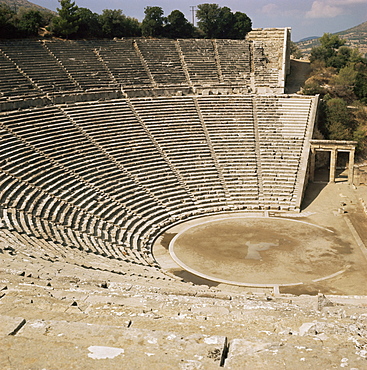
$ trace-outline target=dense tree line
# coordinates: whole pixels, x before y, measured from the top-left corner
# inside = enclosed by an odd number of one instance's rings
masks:
[[[16,11],[8,6],[7,4],[1,3],[0,6],[0,38],[7,38],[26,37],[31,36],[38,35],[39,29],[45,26],[51,22],[52,16],[52,12],[42,12],[38,10],[33,9],[29,9],[21,7]]]
[[[322,98],[322,103],[319,112],[319,129],[326,139],[342,140],[355,140],[359,143],[357,148],[360,154],[367,155],[367,143],[366,139],[367,123],[367,60],[360,54],[358,50],[345,46],[345,40],[336,35],[326,33],[320,39],[320,45],[312,49],[310,59],[312,72],[305,84],[303,92],[306,94],[320,94]]]
[[[232,38],[239,39],[244,38],[251,29],[252,23],[249,17],[244,13],[238,12],[234,13],[227,7],[221,7],[216,4],[204,4],[198,5],[197,15],[198,27],[194,27],[185,17],[181,10],[174,10],[166,17],[162,8],[157,6],[149,6],[145,8],[145,16],[142,22],[123,14],[122,10],[114,10],[106,9],[99,15],[86,8],[78,7],[73,0],[59,0],[60,5],[57,16],[50,12],[41,12],[37,10],[23,10],[16,12],[4,4],[0,4],[0,37],[4,38],[36,36],[40,28],[47,26],[50,35],[60,37],[73,39],[80,38],[104,38],[141,36],[150,37],[183,38]]]

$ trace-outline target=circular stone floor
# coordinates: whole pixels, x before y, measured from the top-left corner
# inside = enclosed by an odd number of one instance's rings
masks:
[[[281,286],[294,285],[320,281],[342,274],[348,267],[344,261],[343,255],[350,253],[351,245],[337,236],[333,231],[302,221],[270,217],[249,218],[224,218],[212,221],[208,221],[188,227],[175,236],[170,243],[169,248],[171,256],[177,264],[186,270],[200,277],[219,282],[240,285],[266,287],[277,285]]]

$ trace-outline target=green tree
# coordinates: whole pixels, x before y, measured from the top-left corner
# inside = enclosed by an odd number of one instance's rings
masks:
[[[45,20],[42,13],[37,10],[32,9],[21,12],[19,16],[18,27],[21,32],[25,35],[37,35],[40,27],[45,26],[46,24]]]
[[[99,22],[99,15],[86,8],[78,8],[77,13],[79,20],[79,27],[77,33],[77,37],[83,38],[96,37],[101,37],[102,33],[101,26]]]
[[[291,41],[290,44],[290,53],[293,58],[297,59],[301,59],[302,57],[302,52],[301,50],[295,42]]]
[[[0,3],[0,37],[5,38],[16,37],[17,33],[17,29],[15,25],[15,21],[16,13],[6,4]]]
[[[354,92],[358,99],[365,104],[367,104],[367,61],[362,61],[360,62],[355,64],[355,69],[357,73],[356,79],[354,87]]]
[[[198,25],[206,38],[224,38],[241,39],[245,37],[248,32],[252,30],[252,23],[249,17],[244,13],[239,12],[233,13],[229,7],[221,7],[217,4],[211,4],[205,3],[198,6],[197,16],[198,20]]]
[[[125,20],[126,28],[126,32],[125,36],[129,37],[136,36],[141,36],[142,34],[141,25],[139,21],[135,18],[127,16]]]
[[[328,138],[332,140],[353,140],[353,134],[356,128],[356,123],[352,114],[348,109],[348,106],[346,101],[340,98],[332,98],[326,102],[326,128],[328,132]]]
[[[319,111],[318,127],[327,139],[340,140],[354,140],[358,142],[357,148],[358,154],[367,155],[367,144],[366,140],[367,124],[367,107],[362,104],[367,104],[367,60],[363,58],[357,49],[353,49],[344,45],[345,41],[341,39],[336,35],[325,34],[321,39],[321,45],[312,49],[311,56],[312,76],[305,82],[304,93],[308,94],[319,93],[323,96]]]
[[[327,64],[339,70],[344,67],[346,66],[350,59],[352,49],[346,46],[341,46],[336,52],[334,56],[331,57],[327,60]]]
[[[334,35],[329,33],[325,33],[320,39],[320,46],[314,47],[311,51],[310,62],[317,60],[323,61],[327,67],[331,66],[334,67],[339,64],[340,60],[336,57],[338,56],[337,50],[345,44],[345,40],[341,39],[338,35]]]
[[[136,19],[128,17],[122,13],[122,10],[115,10],[105,9],[100,16],[99,19],[103,34],[104,37],[110,37],[108,38],[117,37],[123,37],[138,36],[141,34],[140,25]]]
[[[70,0],[59,0],[61,8],[57,8],[58,12],[58,16],[53,19],[51,26],[51,30],[55,35],[65,37],[67,38],[71,36],[76,34],[79,28],[80,20],[78,12],[78,7],[75,3]]]
[[[240,12],[237,12],[233,15],[235,16],[234,33],[234,38],[239,39],[244,39],[248,33],[252,30],[252,22],[250,18],[244,13]]]
[[[188,38],[193,37],[194,33],[194,28],[192,24],[187,20],[182,12],[178,10],[173,10],[167,18],[167,23],[164,28],[165,28],[165,36],[172,38]]]
[[[164,35],[164,21],[165,23],[164,13],[161,7],[155,6],[149,6],[145,8],[145,17],[142,22],[142,35],[146,37],[158,37]]]
[[[353,102],[356,98],[354,91],[356,80],[358,73],[352,65],[348,65],[340,69],[339,73],[334,76],[330,80],[330,90],[334,96],[342,98],[348,102]]]
[[[366,156],[367,154],[367,111],[366,106],[359,102],[354,103],[355,109],[354,116],[358,124],[357,128],[353,133],[353,140],[357,141],[358,143],[357,147],[358,153],[363,155]]]
[[[217,27],[216,28],[213,33],[212,37],[217,38],[235,38],[234,26],[236,22],[235,16],[234,15],[228,7],[220,7],[219,10],[218,18],[216,22]]]
[[[211,38],[215,37],[215,36],[218,31],[218,23],[220,15],[220,8],[218,4],[210,4],[206,3],[198,5],[198,9],[196,15],[198,21],[198,25],[199,29],[203,32],[206,38]]]

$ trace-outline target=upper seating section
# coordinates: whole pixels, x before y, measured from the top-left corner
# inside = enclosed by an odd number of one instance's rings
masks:
[[[184,61],[191,81],[194,85],[204,86],[217,85],[220,83],[219,74],[213,42],[212,40],[198,39],[183,39],[178,41],[182,52]]]
[[[100,56],[116,81],[119,85],[125,88],[133,87],[150,88],[153,86],[148,74],[147,69],[144,67],[143,62],[138,53],[134,39],[123,39],[125,40],[107,41],[95,41],[93,46]]]
[[[250,43],[242,40],[221,40],[219,39],[215,41],[217,47],[219,60],[224,83],[250,86],[251,64],[251,52]]]
[[[114,83],[114,79],[105,66],[92,44],[91,44],[86,41],[80,41],[76,42],[70,41],[53,41],[51,42],[45,42],[44,45],[56,58],[83,90],[98,89],[106,89],[111,88]]]
[[[61,96],[112,91],[122,98],[124,92],[139,90],[143,92],[138,96],[172,95],[179,94],[200,93],[202,88],[220,92],[228,92],[254,93],[269,92],[284,93],[285,54],[287,32],[283,28],[273,30],[255,30],[249,33],[245,40],[167,39],[146,39],[142,38],[115,40],[72,41],[64,40],[21,40],[0,42],[1,64],[13,78],[19,77],[19,92],[14,91],[14,80],[3,81],[0,86],[3,99],[11,99],[19,93],[20,98],[28,95],[24,85],[27,80],[29,96],[47,96],[58,95],[58,103]]]
[[[69,93],[77,91],[82,91],[82,89],[61,64],[57,60],[44,46],[41,42],[30,40],[26,40],[22,41],[0,41],[0,47],[3,52],[19,69],[23,74],[29,78],[36,87],[45,93],[55,93],[62,92]]]
[[[163,39],[137,39],[136,42],[137,46],[140,51],[142,56],[146,62],[153,79],[157,85],[166,85],[170,84],[175,85],[186,85],[188,84],[181,62],[177,47],[177,43],[175,40]]]
[[[43,92],[39,90],[35,84],[31,80],[21,73],[21,72],[14,62],[7,58],[4,54],[0,53],[0,68],[2,72],[0,75],[0,101],[10,99],[24,98],[31,97],[35,97],[43,95]]]

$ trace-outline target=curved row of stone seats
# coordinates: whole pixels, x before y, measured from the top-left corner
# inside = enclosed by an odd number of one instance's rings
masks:
[[[231,197],[237,204],[243,204],[249,207],[256,207],[259,203],[259,180],[258,176],[253,109],[252,97],[248,96],[219,96],[214,98],[210,97],[198,97],[197,101],[215,153],[217,158],[227,187]]]
[[[250,86],[251,62],[251,56],[250,43],[244,40],[223,40],[217,39],[215,42],[217,46],[219,60],[224,83],[237,84]]]
[[[177,46],[177,41],[166,39],[137,39],[136,42],[137,46],[141,53],[147,65],[156,84],[161,85],[189,85],[183,69]]]
[[[115,250],[131,250],[143,259],[150,261],[152,240],[166,227],[183,219],[214,212],[274,206],[280,208],[296,208],[300,184],[300,170],[307,158],[303,155],[307,141],[307,131],[311,125],[310,114],[314,99],[308,97],[270,96],[232,96],[121,99],[102,102],[79,103],[71,105],[53,106],[3,113],[1,117],[1,170],[2,192],[0,203],[2,208],[16,210],[18,216],[10,222],[18,222],[17,231],[29,224],[18,215],[29,215],[38,221],[50,239],[54,234],[57,241],[63,240],[54,229],[61,228],[67,244],[80,242],[81,248],[86,248],[91,241],[84,242],[83,236],[96,238],[97,243],[107,243],[105,254],[117,257]],[[292,108],[297,108],[299,113],[293,114]],[[69,229],[74,239],[68,239]]]
[[[7,174],[2,173],[0,177],[1,188],[6,189],[0,199],[0,206],[3,210],[3,219],[7,227],[46,240],[53,240],[59,243],[114,258],[125,259],[131,252],[130,245],[126,245],[126,229],[122,227],[97,216],[81,207],[77,207],[72,203],[51,194]],[[78,236],[68,237],[70,233]]]
[[[214,46],[212,40],[200,39],[182,39],[178,40],[183,56],[183,57],[191,82],[195,85],[200,85],[209,86],[218,85],[220,81]]]
[[[48,40],[44,41],[30,40],[4,41],[0,42],[0,50],[19,70],[31,83],[45,94],[74,94],[83,92],[112,91],[121,93],[121,89],[125,90],[138,89],[143,93],[146,88],[156,89],[173,87],[182,89],[218,88],[233,90],[240,88],[242,93],[257,87],[282,88],[284,82],[279,78],[282,72],[282,47],[277,43],[275,57],[267,55],[275,48],[268,45],[270,41],[252,40],[250,36],[249,40],[221,40],[187,39],[176,40],[162,39],[138,39],[79,41]],[[156,95],[169,94],[163,91]]]
[[[128,233],[134,235],[135,223],[140,220],[147,224],[159,216],[160,221],[166,218],[168,211],[165,206],[156,201],[146,189],[134,181],[101,151],[93,145],[56,109],[51,107],[29,111],[22,117],[22,113],[7,115],[3,122],[10,131],[16,135],[18,140],[23,141],[34,150],[33,156],[42,158],[33,158],[25,163],[25,174],[27,181],[44,187],[44,191],[55,191],[59,196],[89,212],[93,213],[98,217],[102,217],[108,222],[126,227]],[[2,152],[3,158],[7,159],[9,172],[18,170],[15,164],[19,158],[19,154],[13,158],[9,157],[10,153]],[[42,160],[50,161],[53,165],[42,166]],[[63,192],[63,186],[57,186],[66,179]],[[43,118],[43,122],[38,120],[40,114]],[[75,185],[69,183],[76,179]],[[45,118],[51,112],[50,119]],[[23,124],[26,119],[29,126]],[[33,130],[28,130],[34,123]],[[41,174],[39,168],[43,169]],[[24,158],[28,156],[20,156]]]
[[[80,176],[81,180],[91,184],[103,192],[104,190],[117,202],[122,199],[127,203],[138,203],[139,198],[145,198],[143,194],[131,196],[131,201],[126,199],[126,197],[121,198],[120,193],[118,178],[121,178],[121,182],[131,183],[137,193],[136,184],[129,180],[123,170],[115,163],[92,141],[88,139],[80,129],[76,126],[58,109],[54,107],[46,107],[19,113],[15,112],[4,117],[3,123],[16,135],[21,139],[25,141],[40,153],[72,173],[76,176]]]
[[[136,183],[130,188],[133,192],[135,186],[141,186],[149,192],[158,202],[162,204],[171,212],[182,212],[196,210],[194,202],[187,190],[175,175],[166,158],[162,156],[154,139],[147,131],[143,124],[139,121],[126,100],[116,100],[102,103],[89,103],[65,106],[61,108],[91,138],[111,156],[110,158],[122,165]]]
[[[93,211],[87,211],[86,209],[76,205],[71,201],[55,196],[50,192],[45,191],[41,187],[37,187],[30,183],[22,181],[17,178],[6,173],[1,173],[1,183],[3,188],[7,190],[2,193],[0,200],[0,204],[4,206],[17,209],[51,221],[57,224],[61,224],[102,238],[109,241],[124,240],[126,228],[120,225],[104,219],[103,217],[93,214]]]
[[[15,229],[11,230],[5,227],[3,221],[0,230],[0,244],[12,252],[13,255],[15,251],[21,251],[21,253],[30,256],[36,256],[44,259],[55,258],[64,258],[71,255],[72,251],[76,250],[81,253],[80,249],[67,249],[63,246],[50,240],[46,240],[37,238],[33,235],[28,235],[23,231],[18,233]],[[33,266],[33,263],[28,265],[29,267]]]
[[[105,257],[117,259],[132,263],[136,263],[147,264],[142,255],[137,253],[135,254],[127,248],[123,244],[119,244],[114,242],[109,242],[100,238],[60,224],[56,224],[47,219],[34,216],[34,215],[11,208],[0,208],[2,221],[4,226],[11,231],[15,230],[19,233],[34,237],[47,243],[50,241],[66,248],[78,248],[87,252],[97,254]],[[63,251],[67,254],[67,249]]]
[[[55,287],[57,286],[56,281],[58,276],[64,275],[61,280],[65,281],[68,275],[70,281],[83,281],[87,278],[92,280],[97,279],[101,279],[100,284],[107,281],[106,274],[113,274],[120,277],[124,276],[132,281],[149,282],[153,279],[178,281],[162,273],[160,269],[140,262],[139,256],[136,256],[132,250],[130,254],[124,251],[124,258],[107,258],[101,254],[90,253],[80,248],[68,247],[59,243],[50,240],[46,240],[14,230],[10,230],[2,226],[0,229],[0,252],[3,262],[7,254],[6,251],[12,256],[18,260],[18,264],[11,266],[11,273],[21,276],[27,276],[38,277],[47,283],[50,282]],[[4,268],[4,263],[0,267],[0,275]],[[24,263],[19,263],[19,256]],[[31,258],[32,264],[26,258]]]
[[[177,170],[181,177],[200,207],[210,207],[225,206],[227,201],[224,190],[219,177],[218,170],[215,165],[205,134],[202,122],[200,120],[195,104],[191,98],[174,98],[150,99],[131,99],[131,103],[158,144],[169,160]]]
[[[155,188],[156,181],[155,181],[158,177],[162,178],[162,174],[165,176],[170,176],[172,180],[176,180],[176,186],[168,188],[177,188],[177,177],[176,179],[172,176],[171,172],[171,168],[165,163],[166,168],[164,172],[160,172],[161,170],[156,171],[153,167],[151,163],[143,161],[141,161],[146,168],[140,168],[140,165],[136,165],[137,158],[145,152],[139,154],[137,157],[135,154],[133,148],[138,145],[141,147],[141,142],[134,145],[134,138],[132,142],[131,150],[133,154],[126,162],[122,164],[128,168],[130,162],[129,171],[133,173],[134,169],[137,171],[134,175],[136,174],[139,184],[142,184],[146,178],[148,180],[147,184],[151,182],[153,186],[151,192],[159,199],[159,194],[163,194],[164,188],[167,188],[167,184],[163,184],[159,187]],[[155,145],[152,145],[152,138],[154,135],[149,137],[146,133],[143,128],[136,124],[136,118],[132,116],[130,111],[130,119],[133,118],[133,124],[135,128],[139,126],[140,134],[146,142],[148,138],[150,147],[149,151],[144,153],[149,153],[150,155],[155,154],[155,158],[154,161],[156,162],[158,157],[162,162],[164,162],[158,154],[157,149],[159,149],[159,143],[156,142]],[[109,153],[113,153],[111,150],[118,150],[114,155],[120,155],[121,161],[123,161],[126,155],[126,141],[120,143],[124,148],[122,152],[120,151],[122,147],[114,145],[115,144],[113,134],[114,135],[119,131],[113,130],[112,135],[106,139],[110,142],[105,144],[105,146],[109,146],[111,149]],[[291,163],[291,156],[295,152],[293,148],[288,146],[289,147],[283,147],[282,150],[281,155],[288,155],[288,163]],[[93,124],[88,130],[88,135],[93,136],[94,134],[93,140],[98,140],[98,137],[102,137],[101,132],[97,132],[93,134],[94,126]],[[264,161],[263,168],[271,164],[271,157],[268,159],[265,152],[262,157]],[[274,117],[269,119],[271,115],[268,111],[265,116],[261,118],[267,120],[266,125],[270,125],[273,119],[274,122]],[[125,111],[125,112],[122,112],[123,119],[126,119],[126,108],[127,108],[126,103],[120,100],[120,104]],[[165,102],[165,104],[170,104],[165,101],[165,98],[160,100],[156,100],[155,104],[157,105],[155,109],[161,109],[160,102]],[[119,127],[120,132],[118,133],[121,135],[126,135],[126,129],[130,131],[130,123],[129,126],[125,128],[121,131],[121,128]],[[82,118],[79,125],[87,125],[84,127],[88,127],[88,124],[84,123]],[[192,204],[191,200],[188,196],[185,203]],[[169,204],[164,198],[160,200],[167,206]],[[149,167],[153,172],[150,179],[150,176],[147,176],[149,172]],[[282,131],[284,136],[286,134],[284,126],[284,121]],[[298,163],[297,154],[293,163]],[[101,112],[103,109],[104,105],[103,104],[99,107]],[[288,125],[292,128],[294,126],[291,121]],[[133,181],[131,188],[132,190],[135,186],[135,183]],[[196,112],[191,111],[190,116],[196,114]],[[92,115],[87,116],[89,120],[92,117],[94,113],[90,114]],[[176,99],[177,103],[181,104],[181,100]],[[167,112],[172,108],[166,106]],[[85,105],[85,109],[89,109],[89,105]],[[111,117],[112,119],[116,120],[116,115]],[[101,126],[101,130],[105,129],[105,126]],[[139,136],[136,134],[132,135],[136,138]],[[177,197],[176,196],[175,203],[178,204]],[[148,110],[150,110],[152,106],[148,106]],[[146,118],[147,122],[151,117]],[[266,112],[266,108],[264,108],[263,112]],[[300,125],[303,127],[303,133],[305,126]],[[174,198],[177,194],[173,193]],[[275,140],[275,138],[270,138],[271,140]],[[184,104],[188,103],[185,100]],[[288,98],[288,103],[288,105],[290,101]],[[156,195],[153,193],[157,191]],[[77,105],[75,109],[77,111]],[[301,118],[297,118],[298,121]],[[154,172],[158,172],[156,175]],[[300,144],[295,143],[299,146]],[[220,103],[217,104],[220,106]],[[99,122],[102,123],[103,121]],[[235,170],[238,171],[238,169]],[[263,170],[266,171],[266,169]],[[146,184],[143,185],[146,186]],[[166,196],[166,194],[163,195]],[[183,117],[186,118],[188,117]],[[270,163],[269,161],[270,158]],[[271,167],[270,170],[271,172]],[[140,172],[140,177],[139,175]]]
[[[4,41],[0,42],[0,48],[7,57],[16,64],[19,69],[32,81],[35,86],[46,93],[70,92],[83,91],[77,83],[67,72],[63,66],[58,62],[40,42],[32,40],[17,41]]]
[[[62,199],[86,212],[92,213],[93,217],[100,217],[115,225],[123,226],[126,230],[123,241],[137,249],[142,248],[141,241],[147,239],[143,237],[142,232],[152,235],[151,228],[157,233],[161,225],[170,215],[175,214],[179,220],[183,212],[198,213],[197,208],[191,196],[185,193],[185,189],[169,171],[170,167],[159,157],[159,151],[150,143],[152,153],[155,157],[155,162],[165,166],[161,176],[168,176],[170,183],[160,183],[156,175],[149,177],[149,171],[155,171],[157,167],[150,168],[149,156],[145,171],[137,163],[138,158],[131,158],[128,162],[133,170],[135,165],[136,177],[123,170],[116,159],[107,153],[105,149],[85,132],[81,133],[60,111],[52,107],[10,113],[4,116],[3,125],[8,129],[6,142],[13,151],[9,152],[4,148],[3,157],[6,164],[4,170],[15,176],[19,176],[28,187],[41,188],[44,194],[41,200],[49,206],[42,212],[33,204],[28,204],[26,208],[40,217],[51,214],[50,209],[57,208],[51,200],[52,194]],[[122,149],[121,159],[125,160],[124,149],[121,142],[116,144],[116,136],[110,136],[111,151],[118,147],[117,152]],[[22,201],[38,202],[39,198],[28,195],[26,186],[19,196]],[[128,126],[118,133],[122,137],[132,128]],[[137,129],[145,135],[145,140],[151,140],[141,127]],[[12,200],[4,202],[4,206],[12,206]],[[96,152],[91,153],[97,149],[105,155]],[[148,182],[153,190],[147,189]],[[98,164],[99,160],[100,168],[93,166]],[[120,166],[116,173],[116,165]],[[92,133],[94,128],[90,127]]]
[[[76,42],[70,41],[49,41],[44,43],[45,47],[49,50],[51,54],[55,56],[59,62],[78,84],[83,90],[98,89],[105,90],[113,87],[116,83],[98,55],[94,50],[93,45],[86,41],[80,41]]]
[[[153,87],[152,83],[139,55],[138,54],[135,45],[136,45],[133,39],[124,39],[126,40],[106,41],[95,41],[93,45],[96,51],[103,61],[113,76],[115,81],[124,88],[128,88],[140,86],[143,87]]]
[[[7,58],[4,54],[0,52],[0,68],[1,72],[0,77],[0,101],[2,100],[27,98],[28,97],[38,97],[43,95],[43,92],[38,89],[28,78],[23,75],[12,61]]]
[[[297,187],[299,179],[301,163],[308,159],[302,158],[305,143],[307,139],[307,132],[309,129],[309,123],[311,111],[314,103],[313,99],[268,96],[264,98],[260,96],[256,98],[256,105],[259,140],[260,161],[262,170],[262,177],[264,197],[264,204],[285,205],[295,206],[297,194],[298,194]],[[294,108],[298,113],[294,114]]]

